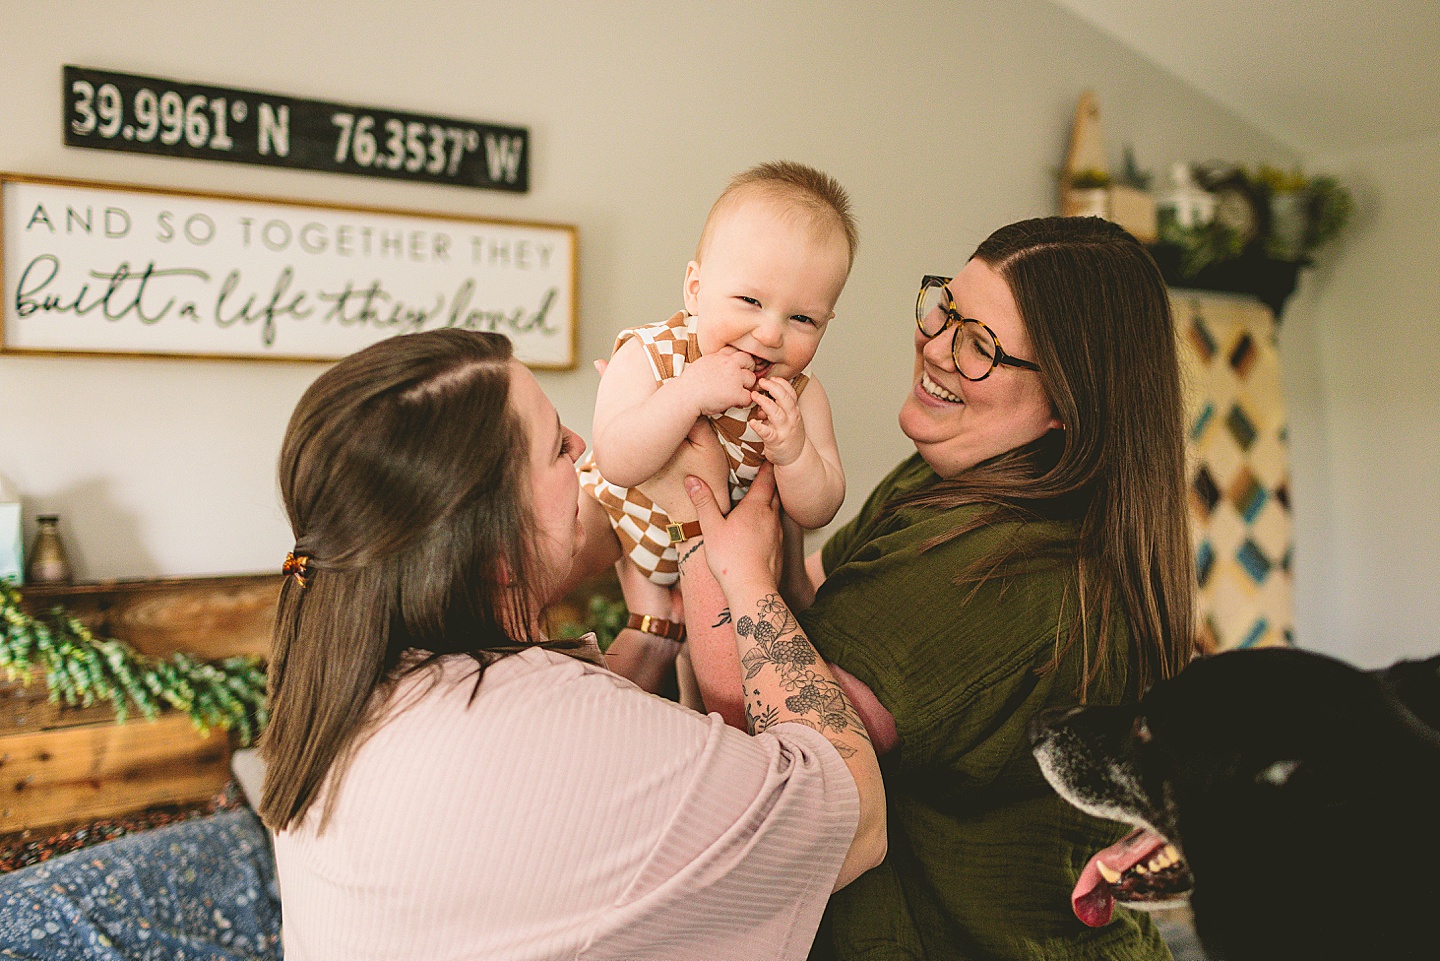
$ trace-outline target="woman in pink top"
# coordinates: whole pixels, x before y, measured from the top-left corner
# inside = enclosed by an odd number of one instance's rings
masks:
[[[581,540],[574,461],[583,448],[502,336],[443,329],[389,339],[347,358],[318,378],[300,401],[287,430],[280,462],[280,486],[296,541],[280,600],[271,663],[272,719],[262,748],[269,767],[260,812],[275,835],[287,961],[322,959],[778,959],[805,958],[828,894],[881,861],[885,850],[884,802],[875,755],[850,704],[779,600],[773,577],[715,575],[735,610],[765,610],[739,639],[739,654],[750,670],[746,706],[764,732],[754,737],[650,695],[609,671],[595,644],[547,640],[541,611],[564,582]],[[767,475],[727,521],[708,519],[711,558],[764,553],[777,541]],[[801,672],[815,697],[786,696]],[[777,629],[789,642],[756,644]],[[675,485],[688,462],[683,457],[667,481]]]

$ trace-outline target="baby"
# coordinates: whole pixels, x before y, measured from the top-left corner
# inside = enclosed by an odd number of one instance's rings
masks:
[[[634,627],[642,614],[662,623],[672,615],[669,588],[679,579],[675,543],[694,533],[679,529],[636,488],[667,464],[700,416],[709,417],[727,452],[731,503],[743,496],[764,460],[773,464],[778,492],[786,514],[803,528],[827,525],[843,503],[845,487],[828,401],[820,382],[806,373],[847,279],[857,243],[857,231],[844,190],[829,176],[797,163],[779,162],[759,165],[735,177],[714,204],[705,223],[694,260],[687,265],[683,289],[685,309],[663,322],[622,331],[598,389],[591,452],[580,464],[582,488],[605,510],[582,509],[587,538],[618,536],[626,564],[635,564],[645,577],[621,576]],[[651,631],[680,640],[678,629]]]

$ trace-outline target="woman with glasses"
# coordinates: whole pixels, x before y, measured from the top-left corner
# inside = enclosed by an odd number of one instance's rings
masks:
[[[1180,388],[1172,318],[1162,277],[1146,251],[1120,227],[1092,218],[1049,218],[1012,224],[993,233],[954,278],[925,276],[917,299],[913,380],[898,422],[917,450],[877,487],[856,517],[804,563],[796,627],[836,667],[882,751],[889,819],[889,854],[882,865],[833,897],[812,958],[1164,958],[1169,955],[1147,918],[1124,910],[1102,928],[1082,925],[1070,900],[1094,889],[1078,883],[1090,855],[1119,839],[1117,826],[1084,815],[1052,795],[1030,754],[1025,725],[1043,710],[1135,700],[1148,685],[1181,669],[1192,653],[1192,568],[1187,537]],[[737,662],[733,634],[753,630],[754,611],[728,609],[709,571],[713,567],[735,583],[770,576],[770,559],[739,556],[707,492],[692,482],[692,499],[672,490],[664,505],[672,517],[698,514],[721,557],[706,562],[703,538],[682,547],[682,575],[693,659],[707,705],[739,725],[764,726],[740,704],[746,666]],[[801,684],[791,696],[798,704],[812,695]]]

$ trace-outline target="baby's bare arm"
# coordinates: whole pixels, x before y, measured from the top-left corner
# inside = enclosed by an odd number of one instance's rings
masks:
[[[593,428],[595,455],[601,474],[611,483],[625,487],[639,486],[667,464],[700,416],[719,413],[748,403],[755,378],[751,356],[727,345],[686,365],[679,376],[666,380],[657,387],[642,343],[632,339],[617,351],[602,376]]]
[[[601,473],[609,482],[624,487],[637,486],[660,470],[671,458],[701,413],[687,398],[678,378],[656,385],[642,342],[632,337],[614,354],[602,376],[597,396],[592,433],[595,458]]]
[[[812,378],[798,399],[798,407],[804,425],[805,443],[800,455],[791,463],[775,467],[776,484],[785,513],[804,528],[811,529],[822,527],[831,521],[842,505],[845,497],[845,477],[841,466],[828,397],[818,379]]]

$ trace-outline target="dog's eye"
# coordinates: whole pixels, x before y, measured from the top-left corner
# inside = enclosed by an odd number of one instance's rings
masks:
[[[1132,725],[1132,736],[1142,744],[1148,744],[1153,738],[1144,715],[1137,715]]]

